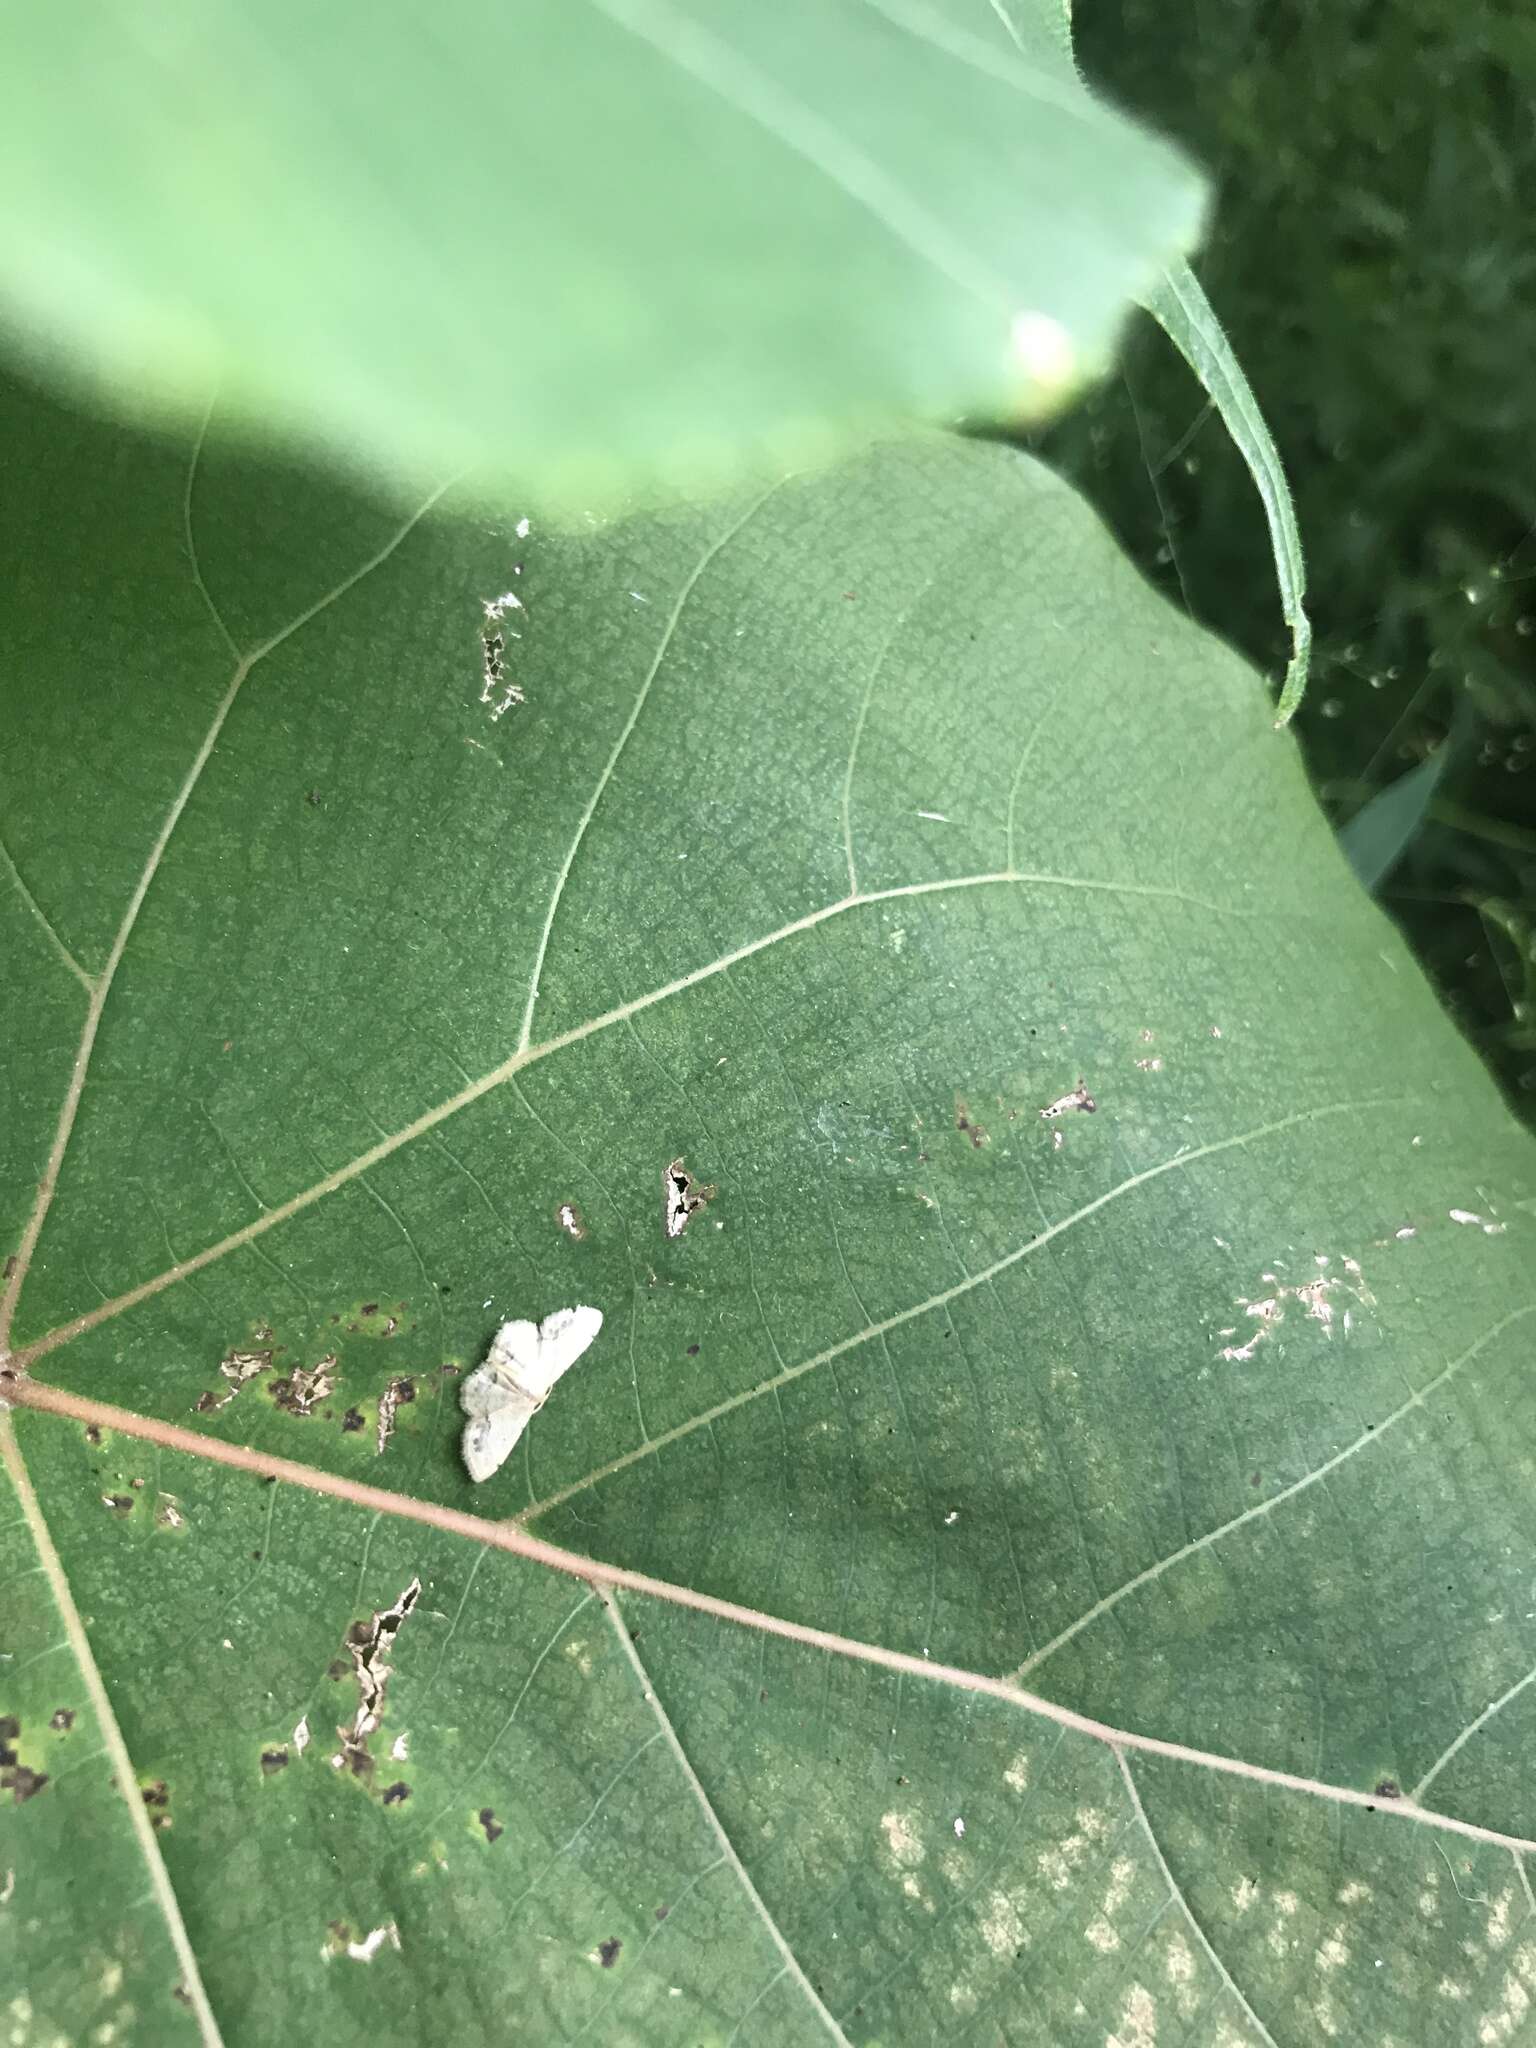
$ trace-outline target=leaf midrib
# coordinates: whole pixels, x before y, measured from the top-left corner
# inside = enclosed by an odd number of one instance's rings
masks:
[[[1003,1679],[803,1624],[554,1545],[507,1521],[498,1521],[374,1486],[241,1445],[219,1440],[32,1379],[0,1373],[6,1399],[19,1406],[101,1427],[245,1472],[291,1484],[363,1509],[419,1523],[484,1548],[496,1548],[601,1588],[629,1592],[895,1673],[988,1696],[1121,1752],[1142,1753],[1506,1848],[1516,1856],[1536,1852],[1536,1841],[1419,1806],[1410,1798],[1393,1799],[1106,1723]]]

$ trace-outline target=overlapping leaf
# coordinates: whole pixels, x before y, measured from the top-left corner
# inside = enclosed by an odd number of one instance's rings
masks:
[[[57,7],[17,17],[4,51],[19,88],[0,145],[0,329],[11,352],[129,412],[199,418],[210,393],[260,433],[320,447],[407,487],[469,464],[493,496],[511,473],[569,504],[655,480],[693,484],[741,465],[847,446],[881,421],[1040,405],[1105,357],[1126,305],[1199,232],[1201,182],[1173,151],[1062,83],[1049,65],[1003,44],[971,62],[930,8],[904,1],[691,6],[658,0],[500,6],[453,0],[432,10],[206,6],[172,30],[137,6]]]

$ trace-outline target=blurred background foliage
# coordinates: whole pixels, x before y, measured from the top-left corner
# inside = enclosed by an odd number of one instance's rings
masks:
[[[1536,1124],[1536,229],[1536,14],[1525,0],[1115,0],[1077,0],[1075,28],[1080,64],[1100,91],[1186,145],[1216,180],[1214,231],[1196,266],[1275,435],[1297,500],[1317,636],[1311,687],[1297,726],[1321,795],[1358,866],[1405,929],[1449,1008],[1486,1057],[1519,1114]],[[1278,679],[1288,654],[1268,540],[1250,476],[1187,369],[1149,319],[1136,319],[1117,375],[1034,443],[1091,498],[1150,578]]]

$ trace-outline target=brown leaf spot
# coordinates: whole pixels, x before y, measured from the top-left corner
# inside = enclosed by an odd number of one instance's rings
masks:
[[[366,1418],[360,1410],[354,1407],[346,1412],[342,1420],[342,1428],[345,1433],[355,1433],[363,1430],[366,1425]]]
[[[333,1391],[336,1381],[338,1361],[335,1354],[327,1354],[311,1368],[296,1368],[292,1374],[273,1381],[270,1387],[271,1396],[275,1404],[286,1412],[302,1417],[309,1417],[318,1405]]]
[[[61,1707],[50,1716],[49,1727],[57,1732],[68,1732],[73,1726],[76,1718],[75,1711],[66,1707]]]
[[[284,1746],[262,1751],[260,1758],[260,1765],[264,1774],[271,1775],[286,1767],[290,1761],[289,1752]]]
[[[368,1740],[382,1720],[387,1687],[392,1667],[388,1660],[395,1638],[421,1595],[420,1578],[413,1578],[391,1606],[375,1612],[368,1622],[356,1622],[348,1629],[346,1641],[359,1691],[358,1707],[350,1727],[338,1726],[342,1756],[356,1776],[368,1776],[373,1770],[373,1760],[367,1749]]]
[[[599,1943],[598,1952],[602,1966],[606,1969],[614,1967],[622,1948],[621,1938],[611,1937]]]
[[[385,1789],[382,1796],[383,1804],[387,1806],[404,1803],[411,1795],[411,1788],[405,1781],[398,1781]]]
[[[964,1099],[956,1097],[955,1125],[958,1132],[969,1137],[973,1149],[980,1149],[990,1142],[988,1131],[972,1117],[969,1106]]]
[[[48,1774],[36,1771],[25,1765],[16,1762],[6,1764],[0,1771],[0,1790],[8,1790],[12,1793],[14,1803],[19,1805],[42,1790],[50,1780]]]
[[[500,1837],[505,1830],[497,1821],[493,1811],[489,1806],[479,1810],[478,1819],[488,1843],[492,1843]]]
[[[163,1809],[169,1806],[169,1789],[165,1781],[159,1779],[141,1788],[141,1795],[145,1805],[151,1808]]]

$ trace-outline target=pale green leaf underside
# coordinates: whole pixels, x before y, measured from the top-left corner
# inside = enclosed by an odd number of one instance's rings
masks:
[[[844,1635],[1026,1682],[1119,1727],[1364,1792],[1387,1779],[1470,1825],[1533,1837],[1531,1547],[1533,1153],[1333,846],[1255,676],[1152,597],[1066,488],[1003,450],[926,441],[725,505],[524,542],[442,504],[415,523],[239,461],[216,424],[196,460],[16,403],[5,425],[17,470],[3,796],[11,1091],[0,1193],[7,1241],[23,1247],[96,976],[118,956],[52,1206],[23,1273],[14,1335],[42,1380],[423,1500],[511,1516],[580,1551]],[[140,1781],[168,1787],[160,1849],[213,2007],[231,2041],[501,2041],[514,2011],[532,2040],[1283,2043],[1339,2038],[1468,2043],[1524,1993],[1531,1901],[1509,1850],[1171,1761],[1115,1752],[1025,1711],[625,1594],[617,1605],[498,1551],[76,1424],[22,1413],[17,1434]],[[607,1320],[496,1481],[472,1491],[456,1458],[457,1376],[501,1320],[583,1301]],[[417,1580],[367,1778],[331,1766],[359,1695],[343,1638]],[[521,705],[494,723],[480,697],[481,609],[522,566]],[[18,1901],[61,1839],[50,1800],[67,1779],[5,1812]],[[662,1235],[661,1169],[677,1155],[720,1193],[676,1242]],[[103,1784],[80,1867],[141,1861]],[[274,1381],[334,1353],[335,1386],[306,1417],[273,1399]],[[170,1968],[149,1949],[139,2039],[169,2038]],[[221,1358],[267,1345],[277,1362],[222,1407]],[[107,1942],[84,1884],[77,1929],[50,1915],[40,1943]],[[1039,1117],[1083,1076],[1099,1109]],[[380,1398],[410,1380],[381,1453]]]
[[[741,0],[542,0],[512,8],[455,0],[428,9],[207,5],[170,28],[131,0],[89,10],[67,3],[17,17],[3,44],[14,100],[0,143],[0,275],[8,346],[122,409],[198,417],[214,389],[228,414],[413,485],[472,464],[487,489],[514,477],[570,504],[638,480],[697,481],[743,459],[798,460],[900,417],[1009,412],[1058,393],[1057,378],[1106,358],[1123,310],[1199,234],[1203,188],[1176,153],[1023,56],[1001,51],[979,70],[946,42],[941,18],[918,0],[792,0],[767,8]],[[1013,321],[1028,312],[1057,322],[1067,351],[1041,386],[1013,346]]]

